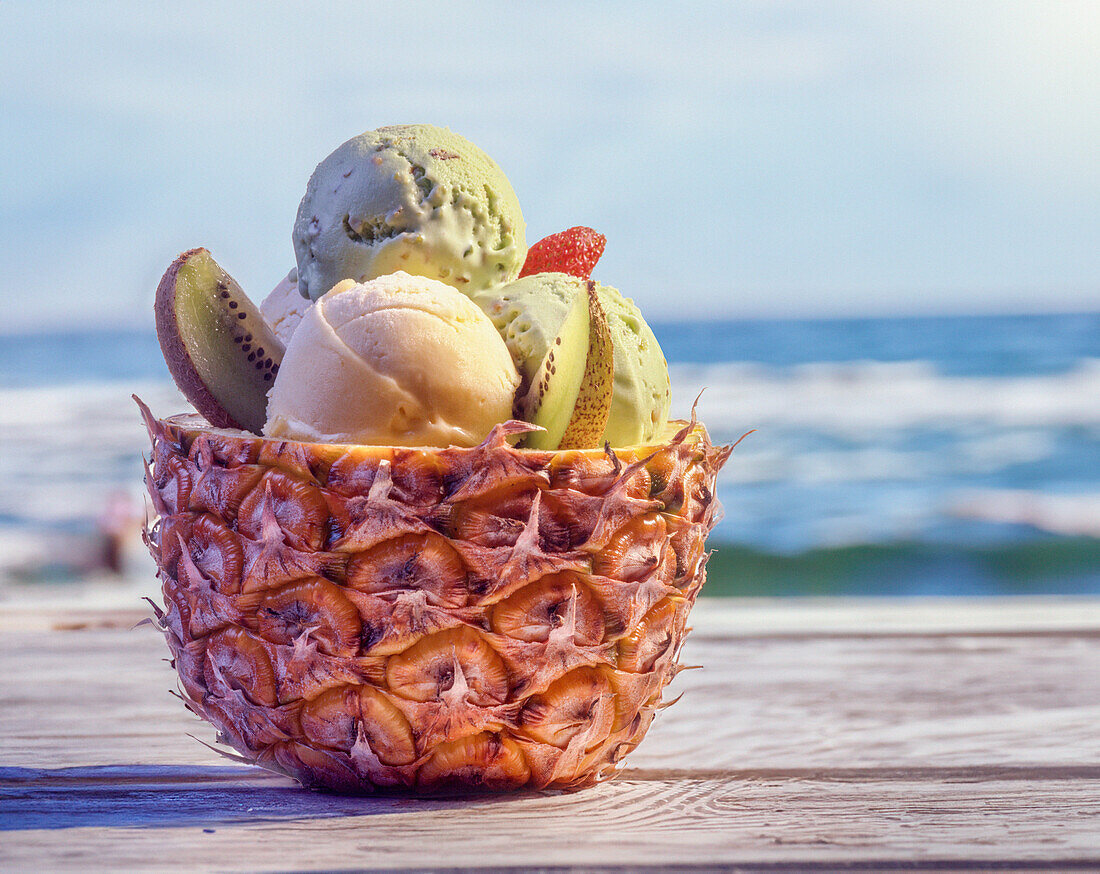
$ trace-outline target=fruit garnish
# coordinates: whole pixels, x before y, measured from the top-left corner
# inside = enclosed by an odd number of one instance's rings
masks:
[[[577,295],[558,334],[535,375],[523,404],[524,415],[527,420],[546,429],[528,434],[526,446],[539,449],[578,449],[598,446],[607,424],[613,395],[614,367],[613,343],[606,316],[597,294],[596,283],[588,281],[584,293]]]
[[[169,267],[158,286],[154,308],[157,333],[166,362],[176,384],[201,415],[216,427],[243,429],[258,434],[266,421],[267,393],[286,351],[259,311],[236,282],[214,260],[206,249],[198,248],[182,253]]]
[[[591,228],[576,226],[546,237],[530,247],[524,264],[519,274],[519,278],[536,273],[555,272],[565,273],[586,280],[590,278],[592,271],[602,255],[606,244],[606,237]]]

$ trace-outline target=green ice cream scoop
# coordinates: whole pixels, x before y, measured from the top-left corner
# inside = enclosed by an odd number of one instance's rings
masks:
[[[348,140],[320,163],[312,175],[300,205],[292,235],[297,260],[298,286],[303,296],[316,300],[345,277],[360,282],[400,270],[440,280],[468,294],[513,280],[518,274],[526,256],[525,224],[515,192],[499,166],[468,140],[446,129],[428,125],[407,125],[378,128]]]
[[[603,439],[615,447],[630,446],[650,440],[659,433],[667,419],[670,405],[670,389],[667,364],[658,342],[635,304],[614,288],[596,283],[597,294],[608,319],[614,350],[614,386],[610,415]],[[558,333],[576,295],[584,292],[586,281],[561,273],[540,273],[525,277],[504,286],[475,294],[473,298],[490,318],[503,338],[526,384],[530,383]]]

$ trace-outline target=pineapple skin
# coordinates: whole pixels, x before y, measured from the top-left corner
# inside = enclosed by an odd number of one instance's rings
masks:
[[[153,445],[146,481],[155,514],[145,527],[145,540],[158,565],[165,610],[156,609],[188,708],[217,727],[219,737],[248,761],[293,777],[307,787],[351,794],[580,789],[612,776],[648,730],[678,663],[687,617],[706,576],[705,538],[720,516],[714,480],[733,447],[713,447],[704,427],[692,420],[666,442],[617,450],[534,451],[513,449],[507,440],[531,428],[526,423],[505,422],[476,448],[424,449],[296,443],[212,428],[191,415],[157,420],[138,399]]]

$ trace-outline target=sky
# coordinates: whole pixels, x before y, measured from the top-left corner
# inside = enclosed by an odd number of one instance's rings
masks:
[[[500,3],[53,3],[0,1],[0,248],[0,330],[148,324],[158,277],[180,250],[205,245],[257,300],[294,265],[289,231],[312,167],[343,141],[367,129],[391,123],[429,122],[449,127],[477,143],[504,168],[519,195],[531,241],[575,224],[591,225],[608,236],[607,251],[594,276],[633,297],[650,319],[710,317],[802,317],[936,313],[1100,310],[1100,3],[1089,0],[926,2]]]

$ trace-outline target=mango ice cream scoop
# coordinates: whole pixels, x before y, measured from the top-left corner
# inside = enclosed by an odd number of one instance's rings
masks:
[[[466,293],[508,282],[517,276],[526,256],[525,224],[515,191],[497,164],[475,145],[451,131],[430,125],[402,125],[371,130],[347,141],[319,164],[309,181],[291,234],[297,260],[299,292],[315,301],[342,279],[351,278],[359,282],[398,271],[438,279]]]

